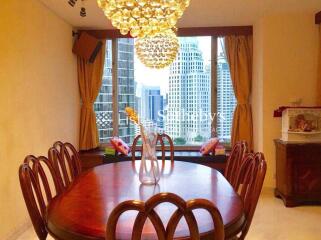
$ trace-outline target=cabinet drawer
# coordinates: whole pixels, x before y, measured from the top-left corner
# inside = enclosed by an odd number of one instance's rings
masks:
[[[321,194],[321,176],[320,178],[321,170],[321,164],[298,164],[292,167],[294,167],[294,179],[293,177],[294,192],[298,194]]]
[[[321,164],[321,146],[319,145],[307,145],[303,146],[297,147],[292,146],[288,148],[288,158],[291,159],[292,159],[293,163],[312,164]]]

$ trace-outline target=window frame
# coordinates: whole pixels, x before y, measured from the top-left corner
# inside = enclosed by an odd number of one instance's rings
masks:
[[[177,32],[177,37],[197,37],[204,36],[211,37],[211,114],[216,113],[217,111],[217,50],[218,38],[223,37],[230,35],[253,35],[253,26],[233,26],[229,27],[210,27],[188,28],[179,28]],[[98,38],[112,41],[112,99],[113,103],[112,105],[113,113],[117,113],[112,115],[113,136],[118,136],[118,128],[119,114],[118,104],[113,104],[118,101],[118,41],[119,38],[131,38],[131,35],[121,35],[118,30],[82,30]],[[175,146],[175,150],[182,151],[194,151],[199,149],[199,146],[191,145],[186,145],[182,146]],[[224,145],[227,150],[231,150],[231,143],[224,143]],[[211,129],[216,128],[217,126],[217,121],[213,121],[211,124]],[[100,143],[100,147],[105,147],[109,144],[105,143]],[[213,131],[211,135],[213,138]]]

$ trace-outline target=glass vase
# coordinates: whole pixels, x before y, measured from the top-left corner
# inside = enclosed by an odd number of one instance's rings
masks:
[[[139,179],[142,184],[150,185],[154,185],[157,184],[160,178],[160,171],[156,153],[156,147],[158,134],[157,133],[156,128],[152,127],[148,128],[141,128],[141,133],[143,145],[141,163],[139,171]]]

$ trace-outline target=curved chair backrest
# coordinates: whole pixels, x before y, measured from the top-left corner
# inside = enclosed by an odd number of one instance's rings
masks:
[[[254,214],[258,201],[262,188],[266,172],[267,166],[263,153],[258,153],[254,154],[249,152],[245,157],[240,169],[238,176],[237,175],[238,181],[237,192],[239,192],[240,196],[243,201],[244,205],[244,211],[246,219],[245,225],[243,226],[242,233],[239,239],[244,239],[250,227]]]
[[[162,157],[162,161],[165,161],[165,157],[166,151],[165,147],[164,140],[167,140],[169,144],[170,158],[171,162],[174,162],[174,145],[172,140],[170,136],[164,133],[163,134],[159,134],[157,139],[157,143],[159,142],[161,147]],[[135,161],[136,159],[136,154],[137,144],[140,139],[141,139],[141,135],[137,135],[134,140],[132,146],[131,153],[132,151],[132,160]],[[143,149],[143,146],[140,148]]]
[[[20,166],[19,171],[19,176],[20,184],[23,195],[27,209],[31,219],[33,226],[37,235],[40,240],[46,239],[48,233],[47,233],[45,220],[46,208],[47,206],[55,195],[61,193],[62,189],[57,180],[57,177],[54,169],[50,161],[45,157],[37,157],[30,155],[25,158],[24,163]]]
[[[58,141],[54,143],[54,145],[48,151],[48,155],[49,159],[53,164],[53,165],[64,188],[68,187],[81,172],[81,165],[79,155],[77,151],[72,144],[68,143],[63,143],[59,141]]]
[[[237,181],[237,176],[239,171],[245,155],[247,152],[247,144],[245,141],[242,141],[238,142],[234,145],[227,161],[226,167],[224,173],[225,178],[226,178],[233,187],[235,189],[238,184]]]
[[[148,217],[150,219],[156,231],[157,236],[159,240],[167,240],[174,239],[174,234],[177,226],[183,216],[184,216],[190,231],[190,239],[199,240],[200,236],[196,219],[192,211],[196,209],[204,209],[211,215],[214,225],[214,240],[224,240],[224,224],[220,213],[213,203],[204,199],[194,199],[186,202],[180,197],[172,193],[160,193],[155,195],[145,202],[134,200],[122,202],[112,211],[108,219],[106,231],[106,240],[116,240],[116,226],[119,218],[124,212],[132,210],[138,211],[138,214],[135,220],[132,232],[132,240],[137,240],[141,239],[144,225]],[[165,227],[160,217],[154,209],[160,204],[167,202],[175,205],[177,209],[170,218],[166,228]]]

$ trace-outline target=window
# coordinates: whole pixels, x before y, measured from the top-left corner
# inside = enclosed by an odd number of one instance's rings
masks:
[[[154,123],[173,138],[176,145],[199,145],[215,134],[226,142],[230,142],[231,123],[236,102],[230,77],[229,67],[224,52],[224,38],[207,37],[179,37],[180,49],[177,58],[171,66],[165,69],[157,70],[146,68],[137,58],[134,47],[135,40],[126,38],[107,40],[106,56],[102,87],[95,103],[100,142],[105,143],[113,136],[119,136],[126,142],[131,144],[135,136],[140,131],[127,118],[124,110],[126,106],[131,106],[137,111],[146,125]],[[212,67],[216,67],[216,71],[212,71]]]
[[[217,52],[217,80],[216,84],[217,88],[217,111],[216,111],[218,115],[216,123],[216,129],[218,137],[226,142],[230,142],[231,136],[231,129],[233,117],[234,110],[236,105],[236,99],[235,97],[231,79],[230,74],[229,66],[224,51],[225,47],[223,38],[217,38],[218,45]]]

